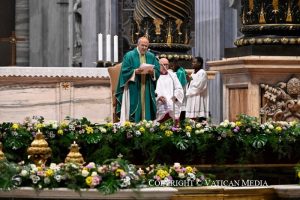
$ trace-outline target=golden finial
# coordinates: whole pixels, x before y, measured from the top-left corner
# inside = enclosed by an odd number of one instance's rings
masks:
[[[84,160],[81,153],[79,152],[79,148],[75,141],[74,141],[70,148],[70,151],[65,159],[65,163],[74,163],[83,164],[84,162]]]
[[[286,21],[287,23],[291,23],[292,21],[291,7],[291,4],[289,0],[288,4],[288,8]]]
[[[48,147],[48,143],[47,142],[44,138],[44,136],[40,130],[37,131],[35,138],[31,144],[31,145],[27,150],[29,157],[37,166],[39,166],[46,163],[47,159],[52,156],[51,155],[52,151],[50,147]]]
[[[182,34],[180,30],[181,28],[181,26],[183,22],[181,19],[178,19],[175,21],[176,25],[176,29],[179,35],[181,35]]]
[[[160,35],[161,33],[161,26],[163,23],[161,19],[159,18],[155,18],[153,21],[153,22],[155,26],[155,33],[156,35]]]
[[[0,143],[0,160],[5,160],[6,159],[5,155],[2,150],[3,146],[1,141]]]
[[[253,11],[254,7],[254,0],[249,0],[249,10],[252,11]]]
[[[273,8],[273,12],[277,13],[279,10],[278,0],[273,0],[272,2]]]
[[[261,6],[260,16],[259,19],[259,23],[261,24],[265,24],[266,23],[264,15],[263,3]]]

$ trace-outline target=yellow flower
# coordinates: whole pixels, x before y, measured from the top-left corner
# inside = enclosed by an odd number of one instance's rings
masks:
[[[131,127],[131,122],[129,121],[125,121],[124,124],[125,127]]]
[[[281,131],[282,133],[282,127],[278,126],[275,128],[276,132],[280,133]]]
[[[19,124],[15,123],[12,125],[12,129],[16,130],[19,129]]]
[[[52,169],[48,169],[46,172],[46,176],[48,177],[53,176],[54,172]]]
[[[67,127],[68,125],[69,124],[65,121],[62,121],[60,125],[62,129]]]
[[[193,168],[191,166],[187,166],[186,169],[186,173],[192,173],[193,172]]]
[[[236,121],[235,124],[237,126],[241,126],[242,124],[242,122],[240,121]]]
[[[64,131],[61,129],[60,128],[57,132],[57,134],[62,135],[64,134]]]
[[[93,176],[88,176],[85,180],[86,184],[89,186],[91,186],[93,178],[91,177]]]
[[[166,130],[165,133],[166,136],[169,137],[173,135],[173,132],[169,130]]]
[[[88,125],[85,129],[87,134],[93,134],[93,128],[89,126]]]
[[[298,171],[298,178],[300,178],[300,171]]]
[[[167,129],[166,128],[164,125],[160,125],[160,129],[163,130]]]
[[[160,169],[159,169],[156,174],[158,176],[162,179],[163,179],[168,176],[169,176],[169,173],[167,171]]]
[[[36,124],[36,129],[39,130],[37,129],[42,129],[44,126],[44,124],[43,124],[40,123]]]
[[[144,127],[140,127],[139,130],[142,134],[143,133],[145,132],[145,128]]]
[[[114,124],[110,122],[106,124],[108,128],[109,127],[112,127],[113,125]]]
[[[185,128],[186,132],[191,132],[192,131],[192,127],[190,126],[186,126]]]
[[[295,126],[297,123],[297,121],[295,120],[288,123],[292,126]]]
[[[120,176],[121,173],[124,173],[124,170],[119,168],[118,168],[115,173],[116,176]]]

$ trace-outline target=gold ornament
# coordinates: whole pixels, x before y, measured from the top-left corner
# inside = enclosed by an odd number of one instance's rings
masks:
[[[3,144],[2,146],[2,142],[0,142],[0,160],[5,160],[6,159],[5,155],[2,150]]]
[[[31,144],[31,145],[27,150],[29,157],[35,164],[35,165],[39,166],[46,163],[48,158],[51,157],[52,150],[51,149],[48,145],[47,141],[44,138],[44,136],[39,129],[35,137],[35,138]]]
[[[74,142],[71,146],[70,149],[70,151],[65,159],[65,163],[74,163],[83,164],[84,162],[84,160],[81,153],[79,152],[79,148],[75,141]]]

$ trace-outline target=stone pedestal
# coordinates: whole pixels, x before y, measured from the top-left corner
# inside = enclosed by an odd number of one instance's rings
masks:
[[[251,116],[260,117],[260,109],[262,106],[262,98],[260,84],[265,84],[274,85],[281,81],[285,82],[293,76],[298,77],[300,76],[300,56],[246,56],[242,57],[229,58],[217,61],[207,62],[211,70],[218,71],[221,73],[223,89],[223,119],[235,120],[237,114],[246,114]]]

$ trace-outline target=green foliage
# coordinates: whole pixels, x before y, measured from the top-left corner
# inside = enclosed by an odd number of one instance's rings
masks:
[[[180,122],[179,126],[174,126],[172,121],[167,121],[162,124],[150,121],[142,121],[138,123],[124,122],[126,123],[109,123],[101,124],[91,123],[87,118],[77,119],[67,118],[61,122],[53,121],[45,121],[43,117],[35,117],[31,119],[27,118],[22,124],[18,123],[4,123],[0,124],[0,139],[3,144],[3,150],[8,160],[15,162],[23,161],[28,162],[26,150],[30,145],[37,131],[40,130],[44,135],[52,151],[51,162],[59,163],[64,161],[71,145],[75,141],[80,147],[80,152],[83,156],[86,162],[95,162],[100,163],[107,159],[117,157],[120,153],[127,160],[135,164],[142,165],[157,163],[161,163],[172,164],[175,160],[182,163],[189,164],[213,164],[252,163],[296,163],[299,159],[299,150],[298,144],[300,136],[300,124],[296,122],[273,122],[259,123],[257,118],[245,115],[240,115],[237,121],[233,122],[226,120],[218,125],[211,125],[206,122],[198,123],[192,120],[187,120]],[[268,160],[271,156],[274,160]]]
[[[14,188],[20,184],[20,183],[17,176],[16,176],[18,169],[16,165],[16,164],[8,162],[5,158],[4,160],[0,160],[0,188],[2,188],[4,190],[9,190]]]

